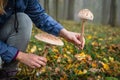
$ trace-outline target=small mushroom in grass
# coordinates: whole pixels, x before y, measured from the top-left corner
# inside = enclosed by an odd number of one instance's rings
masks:
[[[82,41],[84,34],[84,30],[85,22],[88,20],[93,20],[94,17],[92,12],[90,10],[86,9],[84,9],[80,10],[80,12],[78,14],[78,18],[79,16],[82,22],[81,37],[81,42],[84,42]]]
[[[65,44],[62,42],[63,41],[59,39],[59,38],[47,33],[43,33],[35,35],[35,38],[40,41],[47,43],[46,44],[44,51],[44,55],[42,56],[46,57],[46,56],[48,52],[47,53],[48,49],[48,47],[49,49],[51,45],[62,46]]]

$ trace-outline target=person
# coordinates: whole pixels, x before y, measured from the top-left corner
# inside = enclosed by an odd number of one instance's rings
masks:
[[[33,23],[40,29],[48,33],[52,34],[56,36],[59,36],[64,38],[70,42],[74,43],[79,49],[83,49],[84,48],[85,40],[83,37],[83,42],[80,41],[80,34],[66,30],[62,25],[55,20],[45,12],[44,8],[40,5],[38,0],[0,0],[0,57],[1,59],[0,64],[2,64],[2,67],[0,71],[0,78],[6,77],[13,76],[16,74],[17,69],[17,65],[18,61],[32,68],[38,68],[42,66],[45,66],[47,62],[47,60],[45,57],[39,56],[35,54],[26,54],[26,52],[25,51],[27,46],[30,39],[31,34],[32,30],[32,23]]]

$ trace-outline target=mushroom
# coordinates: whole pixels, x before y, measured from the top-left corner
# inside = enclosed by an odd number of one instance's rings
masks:
[[[46,44],[45,48],[43,52],[44,52],[44,55],[42,56],[46,57],[46,56],[48,52],[47,53],[48,49],[48,47],[49,49],[51,45],[62,46],[65,44],[62,42],[63,41],[59,39],[59,38],[47,33],[43,33],[35,35],[35,38],[40,41],[47,43]]]
[[[84,30],[85,22],[88,20],[93,20],[94,16],[92,12],[88,9],[84,9],[80,10],[80,12],[78,13],[78,17],[80,17],[82,22],[81,37],[81,40],[79,41],[83,42],[82,37],[83,39],[84,34]]]
[[[63,41],[59,39],[59,38],[47,33],[41,33],[36,35],[35,34],[35,38],[38,40],[46,43],[46,46],[44,47],[43,54],[44,52],[43,56],[46,57],[48,53],[48,49],[52,46],[50,45],[63,46],[65,44],[62,42]],[[42,68],[38,68],[40,69],[37,69],[36,74],[36,76],[39,76],[41,74]]]
[[[59,38],[47,33],[43,33],[35,35],[35,38],[48,44],[59,46],[63,46],[64,44],[63,43]]]

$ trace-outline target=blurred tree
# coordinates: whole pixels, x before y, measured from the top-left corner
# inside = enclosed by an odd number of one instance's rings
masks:
[[[64,0],[64,4],[63,9],[64,7],[63,12],[63,19],[67,19],[68,15],[68,7],[69,3],[68,5],[69,0]]]
[[[47,13],[49,14],[49,0],[44,0],[44,7]]]
[[[116,9],[116,0],[111,0],[110,9],[110,14],[109,23],[111,26],[115,26],[116,24],[116,12],[117,14]]]
[[[101,13],[102,19],[101,18],[102,24],[106,24],[105,25],[109,23],[109,19],[110,11],[110,0],[102,0],[102,15]]]
[[[58,20],[58,11],[59,7],[58,6],[59,0],[54,0],[55,10],[55,19]]]
[[[68,18],[69,20],[73,20],[74,18],[74,10],[75,0],[69,0],[68,5]]]

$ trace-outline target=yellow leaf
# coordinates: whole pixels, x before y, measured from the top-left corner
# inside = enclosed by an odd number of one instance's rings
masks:
[[[109,59],[111,62],[115,60],[114,59],[113,57],[109,57]]]
[[[80,60],[86,59],[86,56],[84,52],[83,52],[79,54],[77,54],[74,56],[78,59],[76,60],[82,61]]]
[[[103,38],[99,38],[100,41],[103,41]]]
[[[58,63],[61,62],[61,57],[58,57],[57,60]]]
[[[37,47],[35,45],[31,48],[30,52],[33,53],[36,51]]]
[[[93,60],[91,59],[93,58],[89,55],[86,55],[86,59],[89,61]]]
[[[97,68],[97,66],[96,62],[92,62],[92,66],[93,68]]]
[[[81,70],[78,71],[78,75],[86,74],[87,72],[87,70],[85,68],[82,72]]]
[[[90,68],[89,71],[93,73],[100,72],[100,69],[94,68]]]
[[[84,68],[83,73],[86,74],[87,72],[86,68],[85,70]]]
[[[39,51],[42,51],[42,48],[38,48]]]
[[[109,70],[110,69],[108,64],[106,64],[102,62],[103,67],[105,70]]]
[[[89,35],[88,34],[87,39],[92,39],[92,37],[93,36]]]
[[[82,75],[83,73],[80,69],[78,72],[78,75]]]
[[[58,49],[54,48],[52,50],[53,52],[58,53],[59,52]]]
[[[96,47],[99,45],[98,43],[94,41],[93,43],[92,41],[92,45]]]
[[[42,67],[39,72],[42,73],[46,72],[46,67]]]

